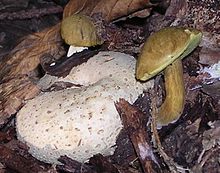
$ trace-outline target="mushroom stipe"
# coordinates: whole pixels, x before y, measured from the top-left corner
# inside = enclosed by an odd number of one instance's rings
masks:
[[[165,69],[165,74],[164,72],[165,79],[166,97],[164,102],[160,108],[157,117],[157,124],[159,129],[162,126],[176,121],[180,116],[184,108],[185,92],[183,78],[183,72],[182,68],[181,59],[185,57],[193,51],[199,44],[202,37],[202,33],[196,29],[190,28],[172,27],[168,27],[152,34],[147,40],[144,45],[141,53],[138,59],[136,67],[136,78],[140,80],[145,81],[153,77]]]

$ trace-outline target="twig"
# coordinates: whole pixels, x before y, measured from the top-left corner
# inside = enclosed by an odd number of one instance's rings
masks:
[[[217,147],[213,148],[207,152],[207,154],[203,157],[199,163],[199,167],[202,168],[207,161],[212,155],[213,154],[219,150],[220,149],[217,145]]]
[[[23,10],[15,12],[5,12],[0,14],[0,20],[4,20],[5,19],[9,20],[22,19],[28,19],[36,17],[37,18],[50,14],[52,14],[61,13],[63,10],[64,9],[60,6],[56,6],[54,7],[55,6],[46,8],[38,9],[33,9]]]
[[[187,169],[183,168],[173,161],[173,159],[167,155],[164,151],[161,143],[160,138],[158,134],[156,119],[158,113],[156,104],[157,102],[157,96],[155,92],[152,94],[151,99],[152,117],[152,121],[151,126],[153,133],[155,141],[155,144],[157,148],[159,153],[162,157],[172,173],[184,172],[189,169]]]

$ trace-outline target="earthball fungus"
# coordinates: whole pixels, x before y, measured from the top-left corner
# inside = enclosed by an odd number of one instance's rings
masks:
[[[152,34],[147,40],[144,45],[141,53],[138,59],[136,67],[136,78],[140,80],[145,81],[155,76],[160,72],[164,70],[165,86],[166,92],[166,96],[165,100],[161,106],[158,113],[157,117],[157,121],[158,127],[168,124],[177,120],[181,114],[184,108],[185,92],[183,78],[183,71],[182,66],[181,59],[185,57],[195,49],[199,44],[202,37],[202,33],[196,29],[188,28],[168,27]]]
[[[80,14],[75,14],[63,19],[61,23],[61,35],[65,42],[70,46],[69,50],[67,54],[68,57],[72,55],[74,53],[82,50],[87,48],[88,47],[99,45],[103,43],[102,39],[98,36],[96,27],[95,26],[92,20],[89,16],[87,16]]]
[[[117,137],[122,128],[121,120],[113,103],[120,98],[124,98],[132,104],[140,94],[145,90],[153,86],[153,81],[142,83],[135,80],[135,66],[136,60],[131,56],[122,53],[112,52],[100,52],[99,54],[91,58],[86,62],[78,66],[73,67],[69,75],[64,78],[57,78],[56,81],[68,81],[81,86],[57,91],[42,93],[33,99],[28,101],[22,109],[18,113],[16,119],[16,127],[18,139],[29,146],[29,152],[38,159],[50,163],[59,163],[57,160],[60,156],[65,155],[77,161],[84,162],[92,156],[99,153],[106,155],[110,155],[114,152]],[[50,80],[48,75],[42,80]]]

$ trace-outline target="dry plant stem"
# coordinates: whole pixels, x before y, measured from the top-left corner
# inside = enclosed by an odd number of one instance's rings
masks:
[[[197,164],[196,164],[192,167],[191,171],[188,172],[193,173],[198,173],[202,172],[203,167],[208,160],[212,155],[213,154],[219,150],[219,147],[214,147],[216,148],[211,148],[211,149],[207,151],[206,155],[203,157],[204,153],[200,153],[203,155],[200,155],[198,159]],[[203,158],[200,158],[201,157]]]
[[[182,63],[180,59],[177,59],[172,65],[168,66],[165,70],[165,75],[164,73],[165,79],[166,97],[164,102],[160,108],[159,113],[157,119],[159,125],[167,125],[167,124],[176,120],[179,118],[182,112],[184,107],[185,93],[183,77],[183,72]]]
[[[207,152],[207,153],[201,160],[201,161],[198,166],[201,168],[202,168],[207,161],[211,156],[211,155],[217,151],[218,150],[220,149],[218,147],[214,147],[216,148],[213,148]]]
[[[164,151],[161,143],[160,138],[158,134],[157,127],[156,117],[158,117],[158,112],[156,104],[157,102],[157,98],[156,93],[153,93],[151,98],[152,102],[151,101],[152,113],[152,120],[151,127],[153,132],[154,138],[154,144],[157,148],[159,153],[162,157],[164,161],[167,165],[172,173],[176,173],[187,170],[189,169],[185,169],[175,163],[172,158],[167,155]]]

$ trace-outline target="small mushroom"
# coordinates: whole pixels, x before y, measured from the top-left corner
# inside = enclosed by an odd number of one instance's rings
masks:
[[[68,58],[72,54],[76,52],[80,51],[87,48],[88,47],[99,45],[103,43],[103,42],[99,36],[98,36],[96,28],[90,17],[80,14],[74,14],[62,20],[61,25],[61,35],[65,42],[70,46],[69,50],[67,54]]]
[[[82,87],[65,89],[63,90],[44,93],[27,102],[25,106],[20,110],[16,117],[16,124],[17,136],[19,140],[25,143],[30,147],[29,152],[38,159],[50,163],[60,163],[56,160],[62,155],[66,155],[73,159],[81,162],[85,162],[89,158],[94,155],[100,153],[104,155],[110,155],[114,152],[117,137],[123,127],[119,115],[113,103],[120,98],[124,98],[132,104],[140,94],[145,90],[153,86],[153,81],[142,83],[135,80],[135,58],[126,54],[114,52],[102,52],[91,58],[86,62],[73,68],[68,76],[57,80],[62,81],[67,81],[76,84],[83,85]]]
[[[140,80],[145,81],[153,77],[159,73],[164,70],[166,96],[165,100],[161,106],[157,117],[157,121],[158,127],[174,122],[179,118],[182,112],[184,107],[185,93],[183,77],[183,71],[182,66],[181,59],[185,57],[195,49],[199,44],[202,36],[201,32],[195,29],[189,28],[167,27],[151,35],[147,40],[144,45],[141,53],[138,59],[136,67],[136,78]]]

